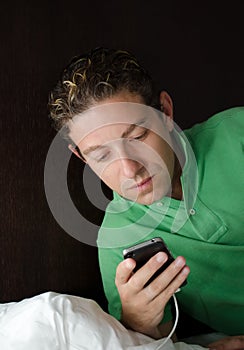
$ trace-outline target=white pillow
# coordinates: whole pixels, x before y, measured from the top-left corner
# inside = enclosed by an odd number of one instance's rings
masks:
[[[4,350],[76,350],[80,349],[85,350],[121,350],[125,349],[136,350],[157,350],[161,349],[170,350],[199,350],[206,349],[196,345],[188,345],[184,343],[179,343],[173,344],[171,339],[162,347],[163,339],[156,341],[142,334],[128,330],[123,325],[110,315],[104,312],[96,302],[92,300],[79,297],[55,293],[53,292],[47,292],[19,302],[0,304],[0,348]]]

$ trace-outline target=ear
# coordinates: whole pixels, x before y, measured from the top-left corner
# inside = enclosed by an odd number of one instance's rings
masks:
[[[173,102],[169,94],[165,91],[161,91],[160,96],[159,98],[162,111],[169,117],[172,119],[173,119]]]
[[[83,161],[85,162],[84,158],[81,156],[80,152],[77,151],[77,150],[73,145],[69,144],[68,147],[71,151],[73,153],[79,158]]]
[[[170,132],[174,129],[173,116],[173,102],[170,96],[166,91],[162,91],[159,98],[160,100],[161,109],[165,118],[164,119],[166,120],[164,120],[169,132]]]

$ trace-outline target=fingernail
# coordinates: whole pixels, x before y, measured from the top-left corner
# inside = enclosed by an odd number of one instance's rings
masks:
[[[189,267],[187,266],[185,267],[184,268],[182,271],[183,274],[188,275],[190,271]]]
[[[185,260],[181,257],[177,257],[175,261],[175,266],[178,267],[183,267],[185,264]]]
[[[161,263],[166,261],[167,260],[167,256],[164,254],[166,253],[160,252],[158,254],[157,252],[156,259],[157,261]]]
[[[126,260],[126,266],[128,269],[132,269],[134,266],[134,264],[131,260],[127,259]]]

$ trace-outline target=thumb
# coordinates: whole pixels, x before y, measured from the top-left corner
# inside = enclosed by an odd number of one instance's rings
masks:
[[[116,274],[115,283],[117,287],[127,283],[133,273],[133,271],[136,265],[136,263],[133,259],[129,258],[128,258],[123,261],[117,266]]]

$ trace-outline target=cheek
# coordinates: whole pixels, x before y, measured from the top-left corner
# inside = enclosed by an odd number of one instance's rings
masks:
[[[170,168],[173,166],[174,162],[174,153],[172,149],[168,143],[159,137],[157,136],[155,136],[155,137],[150,140],[149,139],[148,146],[149,146],[153,148],[156,152],[169,168]]]
[[[112,164],[105,167],[105,168],[98,173],[97,171],[97,174],[104,183],[112,189],[116,189],[118,185],[119,179],[119,178],[116,166],[115,166]]]

